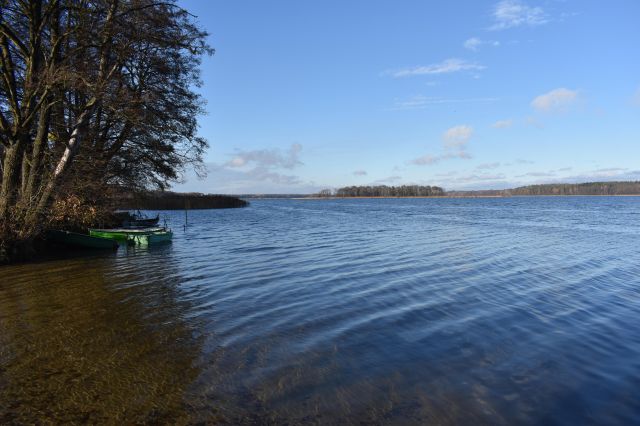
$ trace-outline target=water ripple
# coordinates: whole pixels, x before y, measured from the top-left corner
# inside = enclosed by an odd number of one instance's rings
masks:
[[[3,267],[0,285],[0,423],[68,422],[107,422],[268,424],[426,424],[630,424],[640,417],[640,335],[634,326],[640,316],[640,223],[640,199],[627,197],[542,197],[498,199],[324,200],[257,200],[247,209],[189,212],[189,225],[184,231],[182,212],[161,212],[175,229],[174,244],[157,248],[121,250],[115,254]]]

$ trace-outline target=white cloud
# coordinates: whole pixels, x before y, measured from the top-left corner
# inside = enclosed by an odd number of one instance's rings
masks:
[[[538,111],[547,112],[565,111],[578,100],[578,91],[566,89],[567,88],[558,88],[537,97],[531,102],[531,106]]]
[[[233,168],[240,168],[251,165],[264,168],[279,168],[292,169],[302,164],[299,160],[299,154],[302,149],[302,145],[297,143],[291,145],[288,151],[284,153],[277,149],[269,149],[245,151],[237,151],[233,158],[224,165]]]
[[[442,158],[441,156],[425,155],[412,160],[411,159],[411,164],[418,165],[431,165],[436,163],[440,161]]]
[[[473,133],[473,127],[466,125],[459,125],[448,129],[443,135],[443,139],[446,147],[463,147],[467,144]]]
[[[472,174],[470,175],[462,176],[454,179],[451,181],[462,183],[474,182],[483,181],[481,182],[488,181],[492,181],[501,180],[505,178],[505,174]]]
[[[436,177],[449,177],[457,175],[458,172],[454,170],[448,172],[435,174]]]
[[[395,109],[420,109],[425,107],[428,103],[430,98],[426,97],[422,95],[416,95],[404,100],[396,100],[395,105]]]
[[[482,45],[482,41],[479,39],[475,37],[468,39],[464,42],[464,47],[470,50],[476,51]]]
[[[367,174],[368,173],[364,170],[357,170],[352,173],[356,176],[366,176]]]
[[[506,120],[499,120],[492,124],[492,127],[495,128],[501,129],[510,127],[513,123],[512,120],[508,119]]]
[[[561,178],[561,182],[572,183],[596,182],[599,181],[631,181],[640,180],[640,170],[630,170],[626,168],[620,168],[614,167],[612,168],[605,168],[588,171],[584,173],[571,176],[566,176]],[[558,178],[552,179],[554,180],[548,179],[545,181],[541,181],[541,183],[558,182]]]
[[[383,184],[396,182],[402,179],[402,177],[398,175],[392,175],[394,176],[389,176],[385,178],[374,181],[372,184]]]
[[[473,157],[467,151],[461,148],[460,150],[452,152],[446,153],[443,157],[443,158],[448,159],[455,158],[466,159],[470,159]]]
[[[468,159],[472,157],[466,150],[466,146],[473,133],[473,127],[466,125],[460,125],[450,128],[444,132],[443,137],[444,153],[437,155],[433,155],[427,154],[412,160],[408,163],[415,165],[433,165],[443,160],[459,158],[460,159]]]
[[[477,166],[476,168],[482,170],[489,170],[498,168],[501,164],[500,162],[494,162],[492,163],[484,163]]]
[[[497,101],[499,98],[484,97],[486,98],[452,98],[432,97],[428,97],[421,95],[416,95],[404,100],[396,99],[393,109],[394,110],[422,109],[432,105],[452,104],[459,103],[492,102]]]
[[[486,67],[478,64],[455,58],[447,59],[442,62],[425,66],[419,66],[413,67],[390,71],[385,72],[396,78],[420,75],[431,75],[449,73],[464,71],[477,71],[485,69]]]
[[[534,164],[535,162],[530,160],[524,159],[517,159],[514,161],[518,164]]]
[[[289,149],[285,151],[277,149],[269,149],[251,150],[247,151],[239,150],[235,153],[232,159],[225,163],[222,167],[232,170],[236,170],[243,174],[243,179],[255,182],[270,182],[274,184],[285,186],[294,186],[304,184],[298,176],[280,173],[279,170],[292,170],[303,163],[299,160],[299,155],[302,149],[302,145],[296,143],[291,145]]]
[[[523,26],[527,26],[531,27],[541,25],[550,21],[542,8],[538,7],[532,7],[521,1],[517,0],[503,0],[496,4],[493,11],[494,23],[489,29],[492,30],[502,30],[515,27]]]
[[[595,176],[609,177],[618,175],[623,172],[625,172],[629,169],[625,168],[619,168],[616,167],[612,168],[602,168],[591,171],[591,173]]]
[[[473,37],[466,40],[463,44],[464,48],[474,51],[478,51],[480,47],[484,45],[488,45],[496,47],[500,45],[499,41],[486,40],[482,40],[476,37]]]
[[[526,118],[525,122],[527,126],[531,126],[540,129],[541,129],[545,126],[540,121],[533,117],[530,116]]]
[[[472,158],[470,154],[463,149],[460,149],[456,151],[446,152],[443,154],[435,156],[431,155],[425,155],[417,158],[410,161],[411,164],[416,165],[432,165],[437,163],[443,160],[459,158],[460,159],[468,159]]]
[[[205,179],[197,179],[193,173],[189,172],[184,183],[173,185],[173,190],[184,192],[197,192],[222,194],[275,193],[314,193],[323,188],[312,182],[306,181],[297,176],[284,174],[259,168],[245,170],[241,168],[231,168],[222,164],[206,163],[207,175]]]
[[[551,177],[555,176],[555,173],[551,172],[531,172],[516,176],[516,177],[520,178],[523,177]]]

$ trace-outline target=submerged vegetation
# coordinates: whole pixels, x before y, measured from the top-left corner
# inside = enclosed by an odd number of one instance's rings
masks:
[[[18,251],[25,249],[47,229],[52,218],[73,216],[77,211],[83,221],[90,221],[90,215],[98,215],[108,205],[105,188],[109,186],[143,189],[163,189],[180,177],[182,170],[189,165],[199,166],[207,143],[197,135],[197,118],[202,112],[203,99],[193,90],[199,85],[200,56],[213,52],[205,42],[206,34],[195,25],[192,16],[172,1],[155,2],[151,0],[101,0],[81,3],[65,0],[0,0],[0,260],[9,258]]]

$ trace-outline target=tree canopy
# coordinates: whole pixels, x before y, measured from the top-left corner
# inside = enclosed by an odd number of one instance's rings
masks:
[[[201,57],[213,52],[206,42],[206,33],[195,24],[192,16],[173,1],[133,0],[0,0],[0,233],[4,239],[12,237],[26,238],[37,233],[52,201],[68,192],[88,191],[90,198],[99,195],[110,185],[121,185],[131,188],[164,188],[179,177],[186,166],[200,164],[207,142],[197,135],[197,118],[203,111],[203,100],[195,90],[200,83],[199,68]]]

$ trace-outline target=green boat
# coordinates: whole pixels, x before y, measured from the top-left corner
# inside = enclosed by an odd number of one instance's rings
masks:
[[[52,230],[47,233],[47,240],[73,247],[93,249],[118,249],[118,243],[112,239],[103,238],[98,236],[94,236],[67,231],[57,230]]]
[[[143,234],[131,235],[129,241],[133,241],[135,245],[151,245],[163,243],[171,242],[173,234],[171,230],[164,230],[159,231],[154,231],[147,234]]]
[[[105,229],[89,229],[90,235],[98,237],[105,238],[125,243],[131,245],[150,245],[168,242],[171,242],[173,234],[171,230],[163,227],[155,227],[153,228],[127,228]]]

